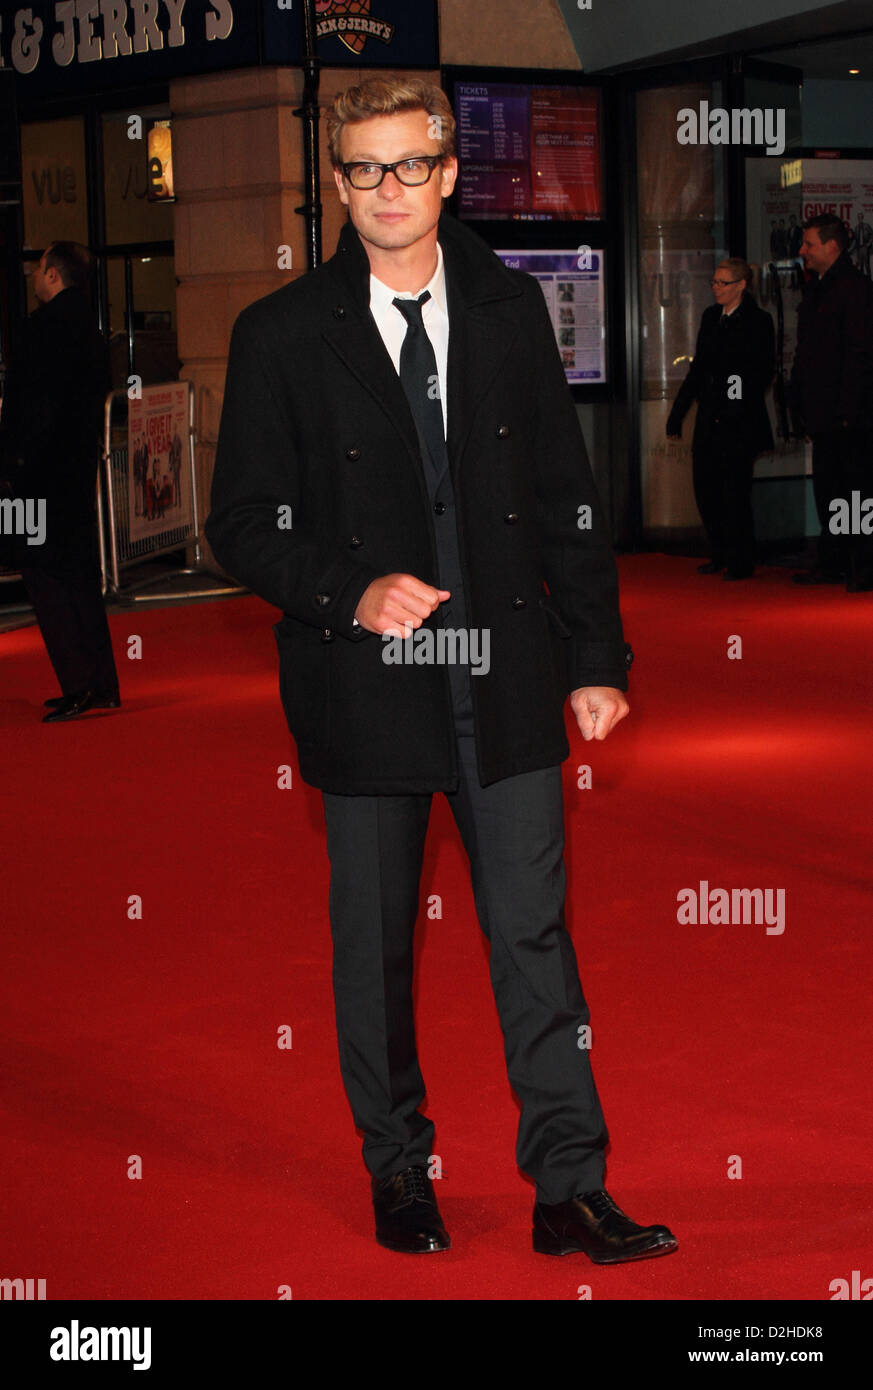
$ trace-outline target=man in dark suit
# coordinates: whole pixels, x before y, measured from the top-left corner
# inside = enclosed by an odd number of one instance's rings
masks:
[[[54,242],[44,251],[33,277],[38,306],[27,321],[21,351],[11,363],[0,421],[0,474],[11,497],[44,501],[46,518],[44,543],[33,546],[19,536],[14,554],[63,695],[46,700],[45,723],[69,720],[92,708],[117,708],[120,704],[118,680],[100,583],[96,509],[96,483],[105,396],[111,385],[107,345],[94,320],[89,300],[90,252],[75,242]]]
[[[665,1226],[640,1227],[620,1210],[603,1187],[605,1127],[584,1042],[589,1016],[564,918],[563,816],[560,764],[569,752],[561,709],[568,693],[583,737],[603,739],[626,712],[627,665],[611,548],[543,296],[533,278],[507,270],[479,239],[441,211],[456,179],[454,118],[441,89],[392,75],[338,95],[328,122],[337,189],[350,214],[334,258],[313,273],[247,307],[232,333],[207,536],[228,571],[285,612],[276,627],[282,700],[305,780],[322,790],[328,838],[334,991],[342,1075],[370,1175],[378,1242],[395,1251],[439,1251],[449,1247],[429,1172],[435,1129],[420,1109],[425,1094],[415,1046],[412,998],[413,945],[422,858],[432,793],[445,792],[469,855],[479,923],[491,942],[490,971],[504,1036],[509,1078],[522,1104],[516,1159],[536,1184],[534,1248],[554,1255],[582,1250],[604,1264],[668,1253],[677,1243]]]
[[[801,256],[810,275],[798,312],[798,334],[790,387],[797,421],[813,444],[813,490],[821,529],[816,565],[808,572],[793,576],[799,584],[845,583],[849,593],[873,590],[873,539],[858,529],[844,533],[830,530],[837,518],[830,504],[838,499],[850,510],[853,490],[866,500],[873,487],[873,283],[853,265],[847,251],[849,232],[838,217],[822,213],[805,222]]]
[[[774,373],[775,347],[772,317],[757,305],[750,291],[753,276],[751,268],[743,258],[730,257],[719,263],[712,281],[715,303],[703,312],[692,364],[677,394],[665,429],[669,438],[680,438],[683,418],[695,399],[698,404],[692,446],[694,495],[711,547],[711,559],[699,568],[704,573],[724,572],[724,579],[739,580],[753,576],[755,564],[755,538],[751,495],[756,455],[773,447],[773,437],[764,397]]]

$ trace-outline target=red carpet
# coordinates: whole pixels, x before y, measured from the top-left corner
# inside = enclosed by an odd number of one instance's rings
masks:
[[[640,556],[621,561],[626,632],[636,652],[630,716],[602,746],[574,737],[565,770],[570,925],[593,1018],[593,1067],[612,1138],[606,1183],[634,1219],[669,1223],[681,1244],[671,1257],[605,1269],[578,1255],[555,1261],[530,1250],[531,1187],[514,1166],[516,1115],[462,850],[444,798],[435,798],[421,896],[442,895],[443,920],[421,922],[417,996],[420,1055],[445,1176],[438,1191],[453,1250],[417,1260],[383,1251],[373,1242],[368,1183],[340,1079],[332,1014],[326,856],[320,794],[302,784],[278,700],[271,609],[255,597],[126,613],[111,618],[125,707],[55,727],[40,725],[41,701],[57,689],[36,628],[0,636],[5,814],[3,1025],[2,1277],[45,1278],[48,1299],[274,1299],[285,1284],[298,1299],[575,1299],[582,1284],[598,1299],[828,1299],[832,1279],[871,1276],[870,937],[871,842],[870,651],[873,596],[796,589],[782,570],[736,586],[696,575],[694,561]],[[768,935],[765,925],[680,925],[676,894],[703,881],[715,888],[785,889],[785,932]],[[293,790],[277,789],[277,766],[293,765]],[[593,789],[576,789],[578,764],[592,765]],[[127,637],[142,636],[142,660],[127,661]],[[742,660],[727,659],[730,636],[742,637]],[[142,1157],[142,1180],[127,1177],[130,1155]],[[142,920],[128,917],[130,895],[142,896]],[[281,1026],[292,1027],[292,1049],[276,1047]]]

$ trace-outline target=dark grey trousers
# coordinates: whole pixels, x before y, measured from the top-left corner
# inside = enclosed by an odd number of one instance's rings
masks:
[[[103,694],[118,690],[119,682],[97,565],[96,558],[75,555],[54,567],[23,567],[21,571],[47,651],[63,694],[67,696],[93,689]]]
[[[447,796],[469,860],[478,921],[490,943],[490,976],[503,1033],[509,1081],[521,1105],[516,1152],[517,1165],[535,1182],[539,1201],[556,1203],[604,1185],[603,1147],[609,1142],[586,1048],[580,1048],[580,1028],[590,1022],[573,946],[564,924],[565,873],[562,787],[560,766],[508,778],[484,788],[479,785],[473,736],[459,733],[460,787]],[[330,862],[330,915],[333,944],[333,981],[341,1072],[355,1123],[364,1134],[363,1157],[369,1173],[383,1179],[410,1165],[426,1165],[434,1150],[434,1125],[420,1110],[426,1092],[416,1053],[412,998],[414,929],[419,909],[419,883],[432,795],[323,795]]]

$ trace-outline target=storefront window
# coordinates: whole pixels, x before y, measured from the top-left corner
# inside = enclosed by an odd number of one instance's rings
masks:
[[[87,190],[85,160],[84,120],[81,116],[66,119],[21,124],[22,170],[22,202],[24,233],[23,251],[40,251],[53,241],[70,240],[88,244]],[[30,312],[38,306],[28,281],[27,307]]]
[[[132,124],[129,109],[103,113],[102,124],[107,245],[113,245],[173,240],[173,203],[149,201],[148,182],[146,128],[151,119],[169,117],[169,108],[161,107],[137,111],[142,126],[139,138],[129,138],[138,133],[138,127]]]

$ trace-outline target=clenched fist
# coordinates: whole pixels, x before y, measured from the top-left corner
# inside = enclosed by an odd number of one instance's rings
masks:
[[[593,739],[602,741],[616,724],[629,713],[629,705],[622,691],[611,687],[583,687],[571,692],[570,701],[582,736],[587,741]]]
[[[410,635],[410,629],[418,629],[426,618],[438,608],[441,603],[450,597],[450,591],[437,589],[409,574],[391,573],[372,582],[361,597],[354,615],[360,625],[369,631],[379,634],[387,634],[404,639]]]

